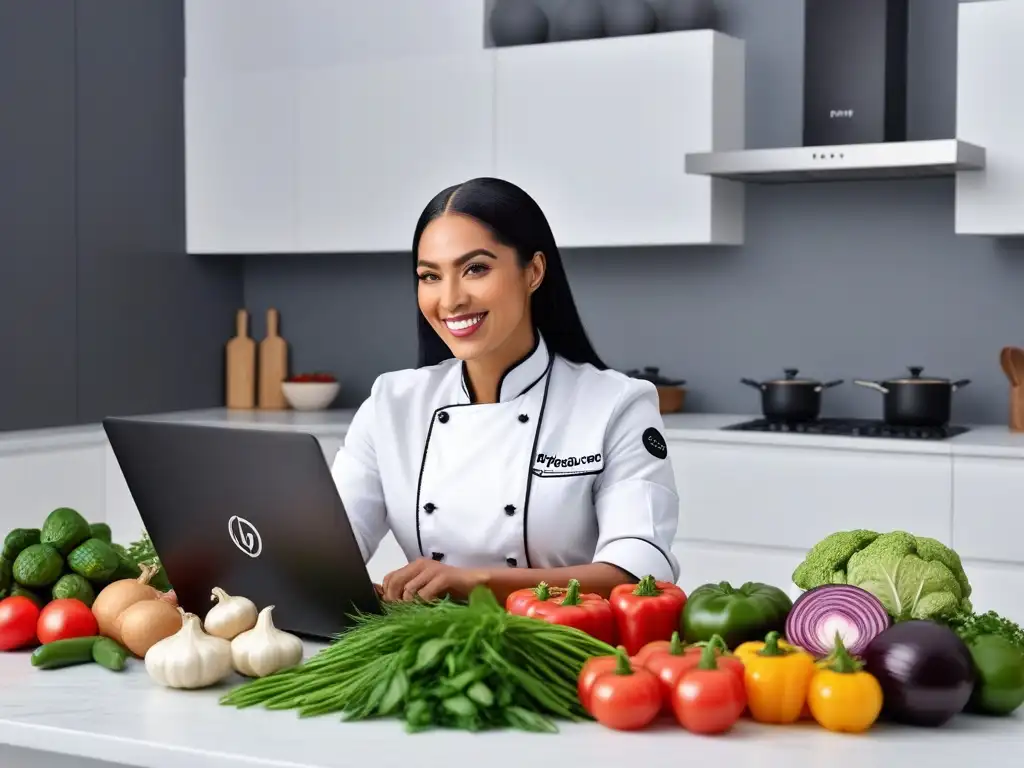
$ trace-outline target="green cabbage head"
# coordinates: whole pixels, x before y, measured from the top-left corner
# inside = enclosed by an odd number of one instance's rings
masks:
[[[863,588],[878,597],[892,618],[897,621],[912,619],[939,619],[960,612],[971,612],[971,587],[959,557],[953,550],[932,538],[920,537],[901,531],[880,534],[865,530],[838,532],[827,537],[814,546],[793,573],[793,582],[802,589],[810,589],[823,584],[845,583]]]

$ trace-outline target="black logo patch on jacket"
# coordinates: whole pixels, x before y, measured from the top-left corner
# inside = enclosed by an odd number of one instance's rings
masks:
[[[653,456],[658,459],[666,459],[668,455],[667,444],[664,438],[658,430],[652,427],[645,430],[642,436],[642,442],[645,449]]]
[[[600,453],[564,456],[539,452],[535,457],[532,470],[533,474],[539,477],[562,477],[593,474],[597,474],[603,471],[604,465],[603,455]]]

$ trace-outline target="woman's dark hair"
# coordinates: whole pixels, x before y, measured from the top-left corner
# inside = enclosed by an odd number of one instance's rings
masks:
[[[515,249],[520,265],[525,267],[539,250],[546,258],[546,270],[541,284],[531,296],[531,316],[534,327],[540,331],[550,351],[572,362],[589,363],[602,370],[607,368],[590,343],[575,305],[562,260],[547,219],[537,203],[524,191],[512,183],[497,178],[481,177],[444,189],[428,203],[417,222],[413,242],[413,263],[415,268],[421,236],[429,223],[446,213],[457,213],[471,217],[486,226],[501,244]],[[454,356],[422,314],[418,312],[418,366],[431,366]]]

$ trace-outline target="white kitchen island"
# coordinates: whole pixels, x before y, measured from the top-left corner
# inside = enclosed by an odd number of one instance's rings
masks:
[[[223,687],[193,692],[167,690],[152,683],[140,661],[131,661],[125,671],[116,674],[93,664],[45,671],[31,667],[27,652],[0,654],[0,767],[13,768],[348,768],[504,768],[581,766],[647,768],[779,766],[783,768],[917,766],[961,768],[968,765],[1017,764],[1024,744],[1024,714],[998,719],[961,715],[939,730],[883,725],[862,736],[831,734],[813,723],[773,727],[741,721],[731,734],[699,738],[670,722],[639,733],[619,733],[591,723],[561,725],[559,734],[529,734],[511,730],[478,734],[453,731],[439,731],[408,735],[397,720],[344,724],[336,715],[300,720],[293,711],[239,710],[218,704],[218,696],[242,679],[233,677]]]

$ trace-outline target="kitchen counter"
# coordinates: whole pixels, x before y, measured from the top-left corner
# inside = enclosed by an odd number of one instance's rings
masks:
[[[513,731],[471,734],[451,730],[408,735],[395,720],[345,724],[334,716],[300,720],[293,711],[241,710],[219,705],[216,699],[226,688],[192,692],[165,690],[150,680],[141,662],[132,661],[122,674],[91,665],[46,671],[31,668],[26,652],[0,654],[0,759],[5,748],[25,748],[55,765],[55,754],[97,760],[101,764],[153,768],[235,768],[333,768],[337,766],[448,768],[457,764],[515,768],[523,765],[554,766],[556,762],[605,766],[638,765],[647,768],[676,768],[680,765],[796,766],[827,765],[834,768],[928,764],[934,768],[998,761],[1010,749],[1024,745],[1024,716],[996,719],[962,716],[940,730],[880,726],[862,737],[832,734],[812,723],[774,728],[742,721],[732,733],[719,737],[696,737],[669,723],[642,733],[621,734],[591,723],[560,725],[561,734],[529,734]]]
[[[950,439],[939,441],[736,431],[724,431],[722,427],[756,418],[754,414],[698,414],[681,413],[664,415],[666,437],[671,440],[757,445],[776,445],[870,452],[888,452],[1002,458],[1024,458],[1024,433],[1011,433],[1006,426],[995,425],[970,425],[970,431]],[[204,425],[280,430],[302,430],[325,436],[340,436],[344,434],[354,413],[353,409],[337,409],[317,412],[277,411],[243,411],[215,408],[147,415],[143,418]],[[71,427],[0,433],[0,454],[60,445],[66,447],[78,444],[92,444],[105,439],[100,424]]]

